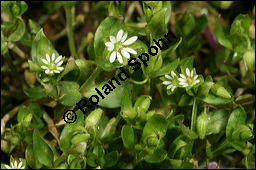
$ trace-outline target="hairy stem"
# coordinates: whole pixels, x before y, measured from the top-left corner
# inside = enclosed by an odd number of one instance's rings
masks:
[[[197,110],[197,104],[198,106],[197,100],[195,97],[194,99],[192,111],[191,126],[191,130],[194,131],[195,131],[196,124]]]

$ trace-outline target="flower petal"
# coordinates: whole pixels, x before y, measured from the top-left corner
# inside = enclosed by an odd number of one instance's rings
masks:
[[[112,54],[110,56],[110,62],[113,63],[115,61],[116,57],[117,53],[116,55],[117,52],[116,51],[112,52]]]
[[[182,82],[186,82],[187,80],[182,78],[178,78],[179,81]]]
[[[123,34],[123,30],[122,29],[117,33],[116,42],[117,42],[121,41]]]
[[[64,70],[64,67],[57,67],[56,69],[60,71]]]
[[[195,75],[194,79],[195,81],[198,77],[198,75]]]
[[[122,44],[126,39],[128,35],[127,31],[122,38],[121,40]]]
[[[57,60],[56,58],[55,63],[58,63],[62,58],[61,54],[58,58],[57,56]]]
[[[189,78],[190,76],[190,71],[187,67],[186,69],[186,74]]]
[[[190,74],[191,77],[193,77],[193,75],[194,71],[192,70]]]
[[[110,40],[114,45],[116,42],[116,38],[114,36],[110,36]]]
[[[21,161],[18,165],[17,169],[20,169],[22,167],[22,163]]]
[[[121,50],[122,55],[126,58],[129,59],[130,58],[130,54],[126,51],[125,50]]]
[[[50,63],[48,61],[42,58],[43,59],[41,59],[44,64],[48,65]]]
[[[60,73],[60,71],[58,70],[53,70],[54,73]]]
[[[49,74],[50,72],[50,70],[48,69],[44,71],[46,72],[44,73]]]
[[[200,82],[200,80],[195,80],[197,81],[194,81],[192,85],[194,85]]]
[[[180,74],[180,78],[181,77],[186,80],[187,79],[186,76],[185,76],[182,74]]]
[[[119,62],[119,63],[123,63],[123,59],[120,53],[118,51],[117,53],[117,58]]]
[[[173,87],[172,83],[171,85],[167,86],[167,89],[169,89]]]
[[[136,55],[138,53],[136,51],[130,48],[127,47],[122,49],[128,52]]]
[[[183,82],[179,82],[180,85],[188,85],[188,83]]]
[[[173,86],[171,89],[171,91],[174,91],[177,86]]]
[[[111,42],[107,42],[106,41],[105,46],[110,47],[114,46],[115,45]]]
[[[138,37],[136,36],[134,36],[130,38],[123,43],[123,45],[129,45],[133,43],[137,40]]]
[[[45,69],[49,69],[49,68],[45,66],[41,66],[41,68]]]
[[[5,168],[9,169],[13,169],[8,165],[5,165],[4,164]]]
[[[52,56],[52,62],[55,61],[55,53],[53,53]]]
[[[61,61],[56,64],[57,66],[61,66],[63,62],[64,61]]]
[[[173,71],[171,71],[171,73],[172,77],[173,77],[177,76],[175,72]]]
[[[51,63],[50,57],[47,53],[46,56],[46,60],[49,62],[47,63]]]
[[[164,81],[163,84],[166,85],[172,84],[172,82],[168,81]]]
[[[14,161],[14,168],[17,169],[17,161]]]
[[[172,77],[168,76],[170,75],[165,75],[165,77],[171,80],[172,80]]]

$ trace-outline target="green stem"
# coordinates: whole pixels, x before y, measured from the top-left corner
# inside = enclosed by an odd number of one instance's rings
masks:
[[[244,34],[245,39],[246,37],[247,43],[247,48],[250,49],[251,49],[251,42],[248,36]]]
[[[75,8],[73,7],[65,7],[66,18],[67,26],[67,32],[69,44],[71,55],[72,56],[76,59],[77,59],[76,52],[74,37],[73,29],[73,25],[74,11]]]
[[[195,131],[196,123],[197,111],[197,107],[198,103],[197,105],[197,100],[195,97],[194,99],[192,111],[191,126],[191,130],[194,131]]]
[[[63,160],[67,158],[68,155],[64,152],[63,153],[63,154],[54,161],[53,166],[54,167],[58,166]]]
[[[91,84],[98,76],[101,72],[102,71],[104,71],[98,66],[97,66],[93,73],[91,75],[84,84],[80,87],[79,92],[82,93],[88,88]]]

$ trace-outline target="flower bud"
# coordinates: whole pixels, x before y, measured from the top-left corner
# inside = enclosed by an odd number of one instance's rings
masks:
[[[148,110],[151,103],[151,99],[149,98],[144,99],[141,103],[141,106],[140,107],[142,111],[147,112],[147,110]]]
[[[88,141],[89,137],[90,139],[90,134],[78,134],[74,136],[71,140],[72,145],[76,145],[80,143],[81,142]]]
[[[147,145],[150,146],[157,146],[158,145],[160,141],[157,137],[151,136],[147,139]]]
[[[86,123],[86,127],[91,126],[93,126],[97,124],[100,119],[103,112],[101,109],[97,109],[93,111],[92,111],[87,117],[85,121]]]
[[[248,124],[250,125],[241,125],[237,127],[239,128],[236,128],[232,134],[232,139],[235,140],[248,140],[253,139],[253,135],[252,130],[253,132],[252,128],[253,130],[253,124]]]
[[[231,98],[231,96],[225,88],[220,85],[216,84],[214,84],[211,88],[212,93],[220,97],[226,98],[229,99]]]
[[[209,124],[208,117],[208,116],[206,112],[203,113],[198,117],[196,126],[197,128],[197,132],[199,136],[200,139],[204,139],[205,136],[208,128],[208,122]]]
[[[247,70],[252,71],[254,70],[255,60],[255,51],[253,49],[249,49],[244,53],[243,57],[245,65]]]
[[[122,114],[123,118],[128,118],[132,119],[136,117],[137,117],[137,113],[135,109],[131,108],[125,108],[124,110],[123,108]]]

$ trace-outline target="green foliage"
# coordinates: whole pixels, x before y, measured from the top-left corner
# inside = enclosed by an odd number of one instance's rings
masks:
[[[121,1],[102,1],[96,2],[74,1],[70,2],[56,1],[2,1],[1,6],[1,55],[3,59],[1,66],[1,105],[1,147],[3,155],[1,159],[1,168],[5,169],[18,163],[26,168],[39,169],[173,169],[209,169],[211,162],[218,162],[219,168],[255,168],[255,144],[254,140],[255,106],[255,68],[255,50],[254,19],[252,7],[244,8],[243,3],[231,2],[219,2]],[[238,5],[247,10],[234,9]],[[224,12],[219,16],[219,8]],[[119,30],[124,31],[121,37]],[[117,55],[113,62],[113,54]],[[123,62],[118,59],[121,55]],[[171,32],[176,38],[170,36]]]

